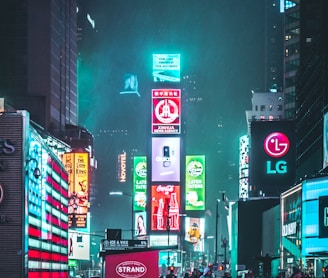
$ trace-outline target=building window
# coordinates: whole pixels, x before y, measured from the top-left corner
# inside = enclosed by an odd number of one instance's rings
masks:
[[[265,111],[265,105],[261,105],[260,107],[260,111]]]

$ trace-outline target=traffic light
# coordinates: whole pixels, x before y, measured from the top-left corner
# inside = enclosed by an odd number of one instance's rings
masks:
[[[168,269],[170,271],[174,271],[175,269],[175,267],[173,266],[169,266]]]
[[[324,277],[327,278],[328,278],[328,266],[326,266],[322,268],[322,272],[324,273]]]
[[[218,267],[219,272],[220,271],[224,271],[225,270],[225,266],[222,264],[221,263]]]

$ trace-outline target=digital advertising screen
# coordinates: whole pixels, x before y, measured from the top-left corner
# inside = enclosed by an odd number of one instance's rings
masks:
[[[180,182],[180,138],[176,137],[153,137],[152,140],[152,176],[151,178],[153,182]]]
[[[133,252],[122,254],[110,254],[105,257],[105,267],[106,277],[117,278],[129,278],[136,277],[134,278],[149,277],[159,277],[159,270],[158,265],[159,259],[158,250],[153,250],[155,251]]]
[[[327,167],[328,165],[328,114],[327,112],[324,116],[323,123],[323,168]]]
[[[240,137],[239,142],[239,198],[244,199],[249,197],[249,151],[250,145],[249,138],[248,134]]]
[[[75,230],[69,230],[69,234],[68,251],[69,259],[84,260],[89,260],[90,256],[90,233],[83,232]]]
[[[186,156],[186,178],[185,183],[186,181],[186,202],[185,206],[186,210],[205,210],[205,156],[203,155],[193,156]]]
[[[69,227],[82,228],[86,228],[87,224],[87,215],[89,208],[89,153],[75,153],[64,153],[62,160],[69,175],[69,204],[68,208],[69,220]]]
[[[66,171],[63,166],[51,152],[41,143],[36,140],[32,136],[29,148],[29,157],[31,161],[36,162],[40,170],[40,175],[37,179],[33,174],[27,178],[28,193],[28,214],[27,219],[28,225],[26,228],[26,238],[28,261],[28,277],[39,277],[43,276],[45,272],[54,277],[67,277],[67,270],[68,254],[67,250],[68,236],[68,220],[67,216],[68,206],[68,176]],[[40,263],[40,258],[42,258],[42,266]],[[36,165],[28,165],[34,168]]]
[[[180,82],[180,54],[153,54],[153,74],[152,72],[154,82]]]
[[[279,196],[281,192],[287,190],[290,186],[294,185],[295,173],[295,123],[292,121],[253,121],[251,124],[251,143],[249,177],[249,182],[252,187],[259,191],[261,190],[267,196]]]
[[[146,210],[147,198],[147,157],[145,156],[135,156],[133,162],[134,165],[133,170],[133,184],[134,188],[133,209],[135,211],[144,211]]]
[[[204,247],[205,227],[205,219],[203,218],[186,217],[185,220],[185,240],[193,244],[194,251],[204,252]]]
[[[128,94],[135,94],[140,97],[140,95],[138,89],[138,79],[136,74],[132,74],[128,73],[124,75],[124,84],[123,88],[120,92],[121,95]]]
[[[321,178],[317,178],[305,180],[302,183],[302,248],[303,256],[310,256],[311,253],[326,252],[328,247],[328,185],[328,177],[323,177]]]
[[[180,89],[153,89],[152,92],[152,134],[180,134],[181,118],[181,104]]]
[[[147,216],[145,211],[140,211],[142,212],[135,212],[134,217],[135,224],[134,225],[135,236],[138,237],[147,235]]]
[[[152,231],[166,231],[169,223],[170,230],[174,231],[178,231],[180,228],[180,186],[176,185],[152,185],[151,192],[151,228]]]

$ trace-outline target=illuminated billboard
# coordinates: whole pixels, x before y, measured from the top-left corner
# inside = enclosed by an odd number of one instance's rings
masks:
[[[134,215],[135,224],[134,225],[135,236],[138,237],[147,235],[147,216],[145,211],[141,212],[136,212]]]
[[[152,182],[180,182],[180,138],[174,137],[153,137],[152,140]]]
[[[83,232],[75,230],[69,230],[69,234],[68,251],[69,259],[84,260],[89,260],[90,258],[90,233],[86,232]]]
[[[69,205],[68,209],[69,219],[69,227],[80,228],[86,228],[87,224],[87,215],[89,208],[89,153],[71,153],[65,153],[62,160],[66,170],[69,174]]]
[[[138,252],[133,252],[117,254],[112,254],[106,255],[105,260],[105,269],[106,277],[117,278],[129,278],[136,277],[134,278],[149,277],[159,277],[158,260],[159,262],[158,250],[152,251],[146,251],[142,252],[139,249]]]
[[[126,172],[127,166],[127,153],[124,151],[120,152],[122,153],[118,153],[117,158],[117,181],[121,183],[125,183],[127,180],[127,170]]]
[[[267,196],[279,196],[281,192],[287,190],[290,186],[294,185],[295,173],[295,125],[293,121],[253,121],[251,124],[251,144],[249,176],[249,181],[250,187],[255,188],[257,192],[262,191]]]
[[[181,101],[180,94],[181,91],[178,89],[152,89],[152,134],[180,134],[181,116],[181,110],[180,105]]]
[[[310,179],[303,181],[302,186],[302,233],[301,231],[302,239],[302,256],[312,256],[311,253],[327,252],[328,244],[328,229],[327,225],[328,221],[327,211],[328,205],[328,178],[326,177],[320,178]]]
[[[180,82],[180,54],[153,54],[153,81],[156,82]]]
[[[186,202],[185,206],[186,210],[205,210],[205,155],[199,155],[197,156],[186,156]]]
[[[245,199],[249,197],[249,146],[249,135],[245,135],[240,137],[239,142],[239,198],[244,199]]]
[[[203,218],[198,218],[186,217],[185,220],[185,240],[193,244],[194,251],[204,252],[204,249],[205,227],[205,219]]]
[[[133,185],[134,191],[133,206],[133,210],[136,211],[144,211],[146,210],[147,198],[147,160],[146,156],[135,156],[133,161],[134,165],[133,170]]]
[[[124,86],[122,91],[120,91],[120,93],[121,95],[126,94],[135,94],[139,96],[140,98],[140,95],[138,91],[138,80],[137,75],[128,73],[124,75]]]
[[[326,168],[328,165],[328,114],[327,112],[324,116],[323,125],[323,168]]]
[[[68,209],[68,176],[66,171],[63,166],[54,154],[50,153],[48,149],[32,135],[30,141],[28,157],[31,162],[28,164],[29,174],[26,180],[28,196],[26,197],[28,214],[26,218],[28,225],[26,228],[26,236],[28,263],[28,277],[39,277],[49,275],[53,277],[67,277],[68,273],[68,269],[67,265],[68,259],[68,251],[67,247],[68,237],[68,219],[67,215]],[[40,167],[40,175],[37,179],[30,170],[36,167]],[[42,258],[42,266],[40,263],[40,258]],[[37,164],[31,164],[32,162]]]
[[[179,217],[180,213],[180,186],[176,185],[152,185],[151,194],[151,231],[166,231],[169,223],[170,230],[174,231],[180,230],[180,221]]]

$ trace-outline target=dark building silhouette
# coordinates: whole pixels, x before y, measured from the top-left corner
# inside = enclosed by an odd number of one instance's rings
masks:
[[[305,175],[312,175],[318,172],[325,167],[323,154],[324,130],[324,116],[328,111],[328,36],[328,6],[327,1],[314,0],[312,1],[301,1],[300,10],[300,39],[299,50],[300,54],[299,67],[295,82],[296,94],[296,133],[297,139],[296,152],[297,178],[301,178]]]
[[[1,5],[0,34],[2,40],[0,56],[1,60],[0,83],[0,94],[5,97],[7,103],[17,109],[29,110],[32,120],[36,122],[57,137],[63,133],[66,124],[77,124],[78,119],[77,110],[76,66],[77,56],[76,33],[77,29],[76,10],[76,1],[54,1],[50,0],[44,1],[39,0],[26,2],[17,0],[9,1],[5,0]]]

